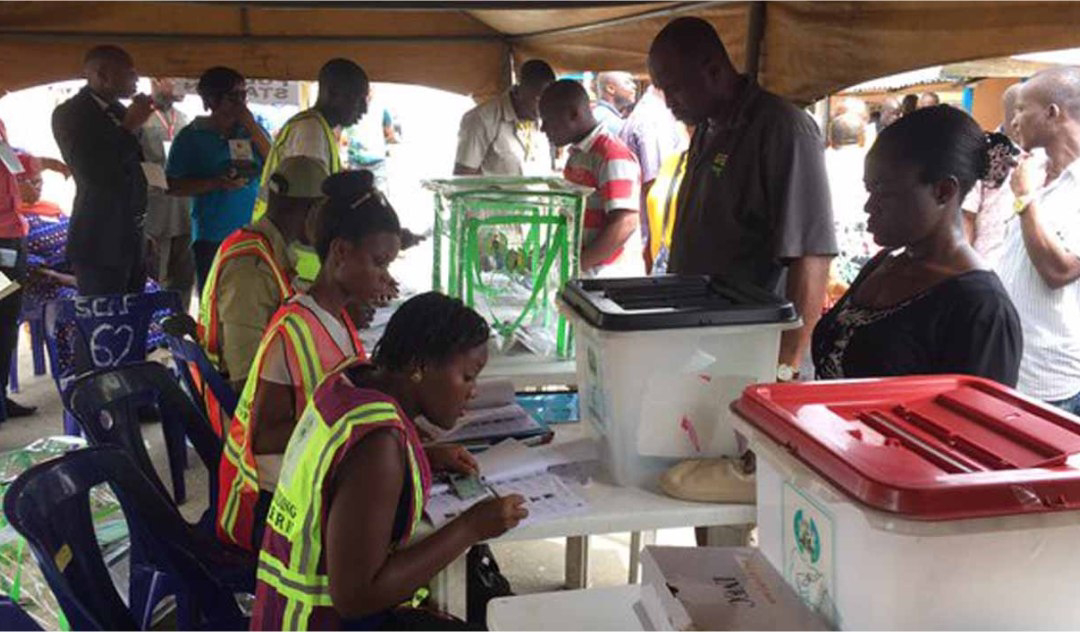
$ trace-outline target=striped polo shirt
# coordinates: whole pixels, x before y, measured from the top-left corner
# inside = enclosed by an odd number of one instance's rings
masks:
[[[1003,252],[996,269],[1020,316],[1022,326],[1024,347],[1019,376],[1018,389],[1031,396],[1052,402],[1068,399],[1080,393],[1080,281],[1075,281],[1061,288],[1052,289],[1043,280],[1029,257],[1018,220],[1014,220],[1009,224]],[[1038,220],[1047,234],[1072,255],[1080,255],[1080,160],[1075,160],[1056,179],[1034,194],[1039,214]]]
[[[582,246],[588,246],[605,225],[607,213],[617,210],[629,210],[638,215],[640,211],[641,170],[634,154],[620,139],[606,131],[603,124],[598,124],[591,133],[579,142],[572,145],[564,171],[564,178],[573,183],[594,188],[594,192],[588,196],[583,225]],[[645,272],[640,233],[635,230],[624,245],[605,263],[590,270],[582,270],[582,277],[618,277],[643,276]]]

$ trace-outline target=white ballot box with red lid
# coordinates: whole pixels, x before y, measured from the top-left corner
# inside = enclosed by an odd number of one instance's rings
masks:
[[[702,276],[665,276],[621,279],[586,279],[569,281],[560,296],[561,308],[574,324],[580,415],[602,440],[604,462],[617,485],[636,486],[653,484],[664,469],[683,459],[737,454],[737,446],[727,405],[748,385],[776,378],[781,331],[799,326],[799,319],[791,303],[751,287]]]
[[[758,385],[747,388],[731,408],[739,415],[734,428],[747,438],[757,457],[758,536],[761,550],[806,603],[841,629],[1056,629],[1080,627],[1080,420],[989,380],[963,376],[922,376],[868,380]]]

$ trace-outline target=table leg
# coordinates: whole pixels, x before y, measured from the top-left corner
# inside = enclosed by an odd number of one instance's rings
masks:
[[[656,531],[654,530],[639,532],[631,532],[629,570],[628,583],[633,584],[638,583],[640,572],[640,555],[643,547],[655,544],[656,538]]]
[[[463,553],[434,577],[429,587],[431,591],[431,599],[438,610],[454,615],[464,620],[466,616],[466,594],[467,586],[466,557]]]
[[[567,537],[565,561],[565,583],[567,589],[583,589],[588,587],[588,536]]]
[[[706,544],[709,546],[724,547],[742,547],[749,546],[751,533],[756,525],[752,524],[740,525],[711,526],[707,528]]]

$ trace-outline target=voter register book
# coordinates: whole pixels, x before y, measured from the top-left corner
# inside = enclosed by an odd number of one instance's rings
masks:
[[[599,447],[590,439],[531,448],[513,439],[509,439],[476,456],[480,477],[463,480],[453,479],[449,482],[434,485],[424,511],[436,529],[455,518],[477,503],[496,496],[522,495],[530,515],[519,524],[544,521],[585,512],[589,504],[557,473],[573,465],[597,460]]]

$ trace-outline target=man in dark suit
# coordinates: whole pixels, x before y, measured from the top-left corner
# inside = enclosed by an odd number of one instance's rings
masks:
[[[67,247],[80,295],[97,295],[142,292],[145,282],[143,220],[147,204],[147,183],[142,167],[143,158],[137,134],[154,109],[150,96],[136,93],[137,74],[130,54],[115,46],[99,46],[86,53],[83,70],[88,83],[79,93],[55,109],[52,120],[53,133],[61,152],[75,179],[76,189]],[[126,108],[119,103],[120,98],[132,98],[132,105]]]

